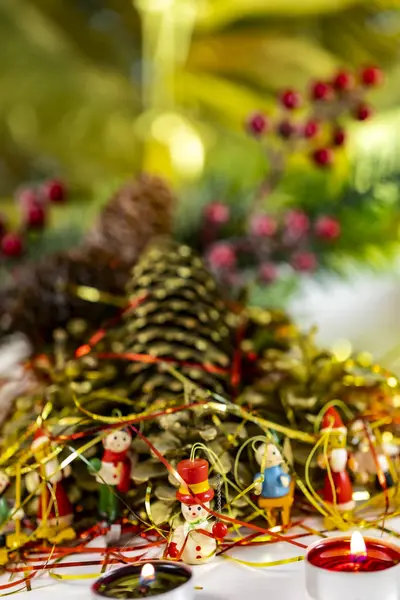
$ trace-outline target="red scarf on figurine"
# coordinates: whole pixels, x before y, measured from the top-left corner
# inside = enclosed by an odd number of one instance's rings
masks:
[[[121,452],[115,452],[111,450],[106,449],[102,458],[102,462],[107,463],[112,463],[116,467],[118,467],[120,474],[120,478],[119,482],[116,487],[118,491],[124,493],[128,492],[130,487],[131,465],[131,461],[126,450]]]

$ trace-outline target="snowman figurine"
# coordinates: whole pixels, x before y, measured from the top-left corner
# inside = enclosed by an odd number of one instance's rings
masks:
[[[104,452],[101,460],[97,458],[91,460],[91,473],[96,476],[96,481],[100,484],[99,505],[99,513],[108,523],[112,523],[118,519],[121,515],[121,507],[117,493],[125,493],[129,491],[130,487],[130,481],[133,473],[133,469],[136,462],[136,458],[130,451],[132,440],[132,436],[129,430],[122,429],[120,430],[112,430],[103,440]]]
[[[217,547],[217,540],[223,538],[227,532],[227,526],[221,522],[212,523],[208,520],[210,503],[214,496],[214,491],[210,486],[208,480],[209,463],[204,459],[188,459],[180,462],[176,468],[184,483],[177,491],[176,496],[181,503],[181,509],[185,522],[174,530],[168,549],[168,554],[173,558],[179,557],[183,562],[193,565],[205,563],[214,557]]]

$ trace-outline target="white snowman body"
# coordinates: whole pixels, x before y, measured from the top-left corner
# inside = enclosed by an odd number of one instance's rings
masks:
[[[207,521],[208,512],[200,505],[187,505],[182,502],[181,507],[182,514],[185,520],[184,524],[177,527],[174,531],[171,541],[177,545],[179,552],[184,548],[180,559],[185,563],[193,565],[206,563],[215,555],[217,544],[215,538],[204,534],[200,530],[206,531],[212,533],[213,522]],[[211,503],[205,503],[204,506],[209,507]]]

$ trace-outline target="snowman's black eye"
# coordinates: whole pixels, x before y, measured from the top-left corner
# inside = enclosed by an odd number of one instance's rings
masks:
[[[201,511],[201,506],[198,506],[197,510],[200,511]]]
[[[117,440],[118,439],[117,435],[114,435],[114,440]]]

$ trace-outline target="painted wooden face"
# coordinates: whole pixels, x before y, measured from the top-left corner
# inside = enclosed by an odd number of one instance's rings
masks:
[[[209,513],[200,505],[191,505],[191,506],[181,503],[181,508],[182,514],[186,522],[191,523],[201,520],[205,520]],[[210,503],[208,502],[203,504],[208,508],[210,507]]]
[[[259,465],[263,465],[264,468],[268,468],[282,464],[284,461],[279,449],[275,445],[271,443],[267,444],[263,443],[257,448],[255,457]]]
[[[105,449],[110,450],[114,452],[119,453],[127,451],[130,447],[132,439],[129,433],[125,431],[114,431],[106,436],[103,441],[103,445]]]
[[[343,449],[346,448],[347,442],[347,430],[334,430],[329,433],[328,444],[328,451],[330,451],[339,448]]]

